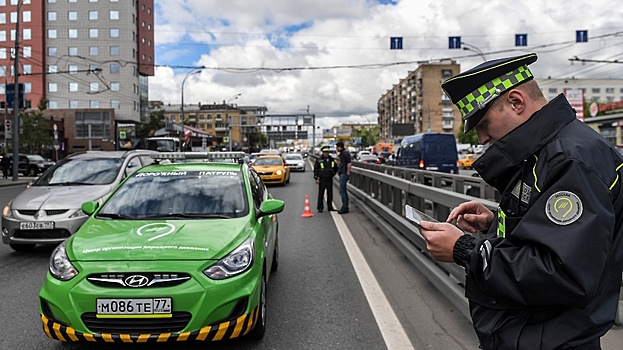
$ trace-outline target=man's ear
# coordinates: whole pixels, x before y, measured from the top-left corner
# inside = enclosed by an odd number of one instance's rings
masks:
[[[516,90],[513,90],[508,93],[507,98],[508,103],[510,104],[511,108],[515,113],[520,114],[525,110],[525,99],[523,95],[520,91]]]

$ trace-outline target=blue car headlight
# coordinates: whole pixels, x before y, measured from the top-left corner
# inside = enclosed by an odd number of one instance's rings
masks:
[[[203,271],[204,274],[211,279],[220,280],[235,276],[242,273],[247,270],[253,265],[255,252],[254,245],[254,241],[252,237],[249,237],[248,239],[226,256],[218,261],[213,265]]]

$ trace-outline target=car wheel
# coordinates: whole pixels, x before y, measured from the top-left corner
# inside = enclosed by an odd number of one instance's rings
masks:
[[[279,251],[278,241],[278,237],[276,234],[275,239],[275,245],[272,262],[271,269],[271,273],[274,272],[278,269]]]
[[[288,173],[288,176],[286,180],[286,183],[290,183],[290,176]]]
[[[246,337],[251,340],[259,341],[259,340],[263,339],[265,333],[266,327],[266,277],[264,272],[262,275],[260,296],[259,305],[259,314],[255,325],[253,329],[248,333]]]
[[[10,244],[10,246],[14,251],[21,252],[25,252],[32,251],[34,248],[36,244]]]

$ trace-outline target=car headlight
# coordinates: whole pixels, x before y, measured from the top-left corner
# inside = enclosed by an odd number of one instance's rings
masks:
[[[13,218],[11,207],[11,202],[10,202],[4,206],[3,211],[3,216],[7,218]]]
[[[283,171],[281,170],[279,170],[275,173],[278,175],[282,175],[283,173]]]
[[[235,276],[249,269],[253,265],[255,252],[254,247],[254,241],[252,237],[249,237],[248,239],[226,256],[202,272],[208,277],[212,279],[219,280]]]
[[[67,240],[66,240],[55,248],[51,255],[49,264],[50,266],[49,270],[52,276],[62,281],[67,281],[71,279],[76,276],[79,272],[73,265],[69,259],[66,254],[66,249]]]

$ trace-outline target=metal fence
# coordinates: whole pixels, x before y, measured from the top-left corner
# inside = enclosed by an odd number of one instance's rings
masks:
[[[404,207],[408,204],[442,221],[447,217],[452,208],[466,201],[478,199],[492,211],[498,207],[499,193],[480,178],[472,176],[456,175],[357,162],[353,162],[348,188],[350,196],[362,210],[412,263],[444,296],[448,298],[465,317],[470,320],[468,302],[464,295],[465,271],[455,264],[437,262],[431,257],[426,248],[426,244],[417,227],[405,218]],[[616,320],[617,325],[623,325],[623,291],[622,289]]]

